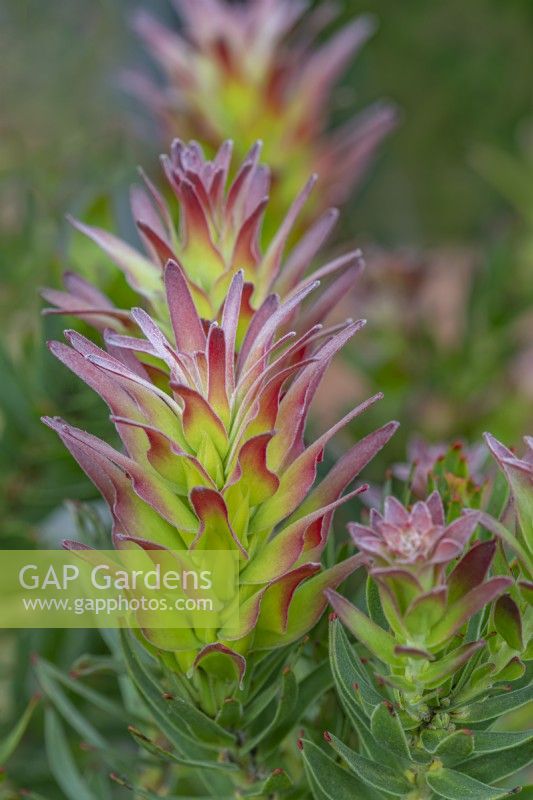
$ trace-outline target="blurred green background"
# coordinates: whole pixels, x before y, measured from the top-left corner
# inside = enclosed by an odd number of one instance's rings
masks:
[[[381,96],[395,100],[402,112],[402,124],[386,143],[358,194],[342,211],[337,241],[363,244],[369,261],[367,275],[345,304],[344,313],[369,318],[369,325],[331,375],[337,390],[318,400],[319,424],[373,390],[384,389],[387,399],[352,429],[357,436],[394,416],[403,427],[384,457],[373,466],[373,478],[381,477],[385,465],[404,456],[406,442],[417,428],[430,439],[477,438],[486,427],[512,444],[531,422],[533,399],[533,161],[532,68],[533,4],[527,0],[451,0],[445,3],[343,0],[343,18],[370,11],[379,19],[378,31],[350,69],[332,100],[337,121]],[[87,219],[104,218],[124,235],[133,236],[127,205],[128,188],[139,163],[158,178],[157,154],[166,148],[153,123],[119,85],[122,68],[142,65],[156,73],[130,29],[129,18],[139,3],[122,0],[0,0],[0,230],[1,244],[0,435],[0,516],[4,546],[31,546],[41,523],[66,497],[89,499],[96,495],[54,435],[40,425],[39,415],[59,413],[98,432],[99,402],[47,354],[43,340],[58,337],[64,322],[57,317],[40,319],[38,289],[44,285],[58,286],[63,269],[75,267],[109,287],[111,269],[97,248],[72,235],[63,218],[68,211]],[[178,21],[167,0],[143,3],[166,22]]]

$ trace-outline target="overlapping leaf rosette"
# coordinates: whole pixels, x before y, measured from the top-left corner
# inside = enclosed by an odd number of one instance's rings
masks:
[[[145,259],[105,231],[86,229],[120,264],[158,316],[159,324],[144,308],[118,312],[78,279],[68,276],[70,293],[47,292],[47,298],[104,330],[105,350],[75,331],[66,331],[67,344],[51,343],[51,351],[105,400],[123,446],[120,450],[59,419],[46,419],[104,496],[112,513],[114,542],[118,548],[130,543],[174,549],[234,549],[240,561],[240,627],[236,632],[222,629],[216,632],[144,630],[144,635],[168,666],[185,673],[192,671],[200,683],[203,674],[242,680],[248,654],[291,644],[313,626],[325,606],[324,588],[338,585],[359,563],[357,555],[324,571],[319,564],[334,510],[354,494],[342,494],[363,467],[388,440],[397,426],[392,422],[354,445],[316,485],[317,464],[332,437],[380,397],[374,397],[349,412],[340,422],[306,446],[303,435],[311,401],[332,357],[364,323],[350,321],[328,328],[317,321],[328,311],[346,280],[352,281],[360,268],[359,254],[351,254],[319,270],[312,280],[301,277],[331,221],[328,214],[298,243],[281,273],[280,266],[286,234],[306,194],[302,195],[263,258],[258,254],[256,236],[264,206],[265,171],[258,167],[256,149],[225,194],[229,149],[224,146],[215,162],[204,162],[198,149],[176,143],[166,171],[181,201],[180,236],[176,238],[166,210],[150,184],[153,206],[145,193],[133,194],[139,228],[154,259]],[[341,271],[334,288],[302,311],[301,305],[318,287],[316,276]]]
[[[379,103],[327,134],[333,87],[353,57],[372,32],[374,22],[365,16],[343,27],[319,45],[313,43],[335,19],[337,13],[333,4],[323,4],[305,16],[309,3],[289,0],[255,0],[242,4],[218,0],[178,0],[175,4],[184,27],[179,33],[163,25],[146,12],[138,13],[133,23],[165,76],[166,84],[161,88],[143,74],[128,73],[127,84],[155,114],[167,139],[178,133],[198,140],[215,149],[227,137],[232,139],[241,158],[255,138],[265,138],[266,157],[274,172],[273,214],[277,220],[284,214],[296,191],[310,173],[316,170],[322,175],[322,191],[308,211],[344,200],[361,177],[379,144],[395,124],[395,112],[390,104]]]
[[[360,250],[352,250],[326,263],[309,276],[308,271],[339,216],[335,208],[326,209],[286,254],[288,240],[316,182],[316,176],[311,177],[297,196],[276,232],[270,237],[263,251],[262,228],[269,199],[271,178],[269,169],[259,162],[261,145],[257,142],[231,177],[232,146],[229,140],[223,143],[212,161],[207,160],[199,145],[175,139],[169,156],[162,156],[162,166],[175,204],[169,205],[152,181],[142,172],[143,184],[131,189],[131,210],[145,253],[141,252],[108,231],[73,220],[75,226],[96,242],[122,272],[139,298],[168,336],[172,335],[169,310],[165,295],[164,276],[168,260],[179,262],[199,316],[207,320],[219,319],[232,280],[239,270],[243,271],[244,281],[235,341],[238,350],[256,309],[273,293],[285,298],[309,284],[310,279],[328,283],[319,296],[300,309],[296,320],[294,310],[284,321],[288,331],[290,322],[302,333],[320,322],[353,284],[363,267]],[[93,326],[121,333],[131,332],[136,327],[127,310],[115,308],[109,299],[79,276],[68,272],[65,276],[65,292],[47,288],[42,295],[57,308],[47,312],[76,315]]]
[[[453,496],[444,508],[440,495],[436,492],[407,508],[392,496],[385,500],[383,512],[371,511],[369,525],[350,524],[350,534],[367,564],[366,614],[333,590],[325,591],[335,611],[330,622],[330,660],[339,699],[353,728],[352,741],[328,731],[323,736],[333,749],[331,756],[310,739],[300,741],[309,780],[316,798],[328,797],[325,786],[341,786],[360,798],[405,797],[414,800],[443,797],[458,800],[467,796],[482,800],[507,796],[510,790],[498,785],[531,762],[532,732],[502,732],[494,727],[507,712],[523,707],[533,699],[530,675],[526,666],[531,657],[531,559],[520,530],[514,532],[483,510],[468,510],[456,517]],[[529,456],[521,460],[489,436],[488,445],[507,473],[517,508],[532,491]],[[500,491],[495,488],[490,504],[501,505]],[[342,625],[356,637],[355,648],[349,641]]]
[[[425,690],[440,685],[445,677],[453,673],[485,643],[482,639],[459,645],[458,635],[468,620],[508,589],[514,581],[508,576],[487,577],[495,552],[496,540],[480,541],[465,551],[479,519],[475,513],[466,514],[446,525],[444,510],[439,494],[435,491],[427,500],[417,502],[408,510],[393,496],[385,500],[383,515],[373,508],[369,526],[353,523],[349,527],[352,538],[368,563],[370,581],[377,586],[380,603],[390,631],[380,631],[377,642],[370,633],[375,624],[341,597],[330,592],[330,600],[335,610],[362,642],[366,643],[392,670],[386,679],[403,690],[407,699],[411,696],[415,709]]]

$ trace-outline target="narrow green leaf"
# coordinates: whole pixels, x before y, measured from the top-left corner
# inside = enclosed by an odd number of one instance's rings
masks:
[[[275,712],[270,723],[264,727],[261,731],[247,741],[242,749],[246,753],[258,746],[264,739],[267,750],[272,736],[276,736],[276,740],[279,744],[279,730],[285,728],[287,721],[289,721],[289,731],[294,722],[294,718],[298,696],[298,685],[296,679],[292,670],[286,669],[282,676],[280,696],[276,706]]]
[[[73,678],[59,669],[53,664],[41,658],[38,663],[39,674],[46,673],[47,676],[61,683],[70,690],[86,700],[92,705],[108,714],[113,716],[127,724],[131,722],[131,718],[121,706],[106,696],[101,694],[85,684],[81,681]]]
[[[363,707],[363,691],[377,697],[377,701],[367,705],[371,709],[384,700],[356,671],[357,656],[350,646],[345,633],[339,620],[335,619],[330,622],[329,650],[331,667],[339,699],[348,717],[358,734],[362,748],[372,757],[378,759],[386,752],[375,740],[370,729],[370,721]]]
[[[239,725],[242,718],[243,711],[241,703],[234,698],[227,698],[224,702],[220,710],[217,715],[216,720],[218,724],[228,729],[234,729]]]
[[[494,623],[497,631],[512,649],[519,651],[523,650],[523,645],[522,623],[520,611],[517,605],[510,595],[506,594],[498,598],[494,607]]]
[[[75,661],[72,666],[71,672],[76,678],[89,676],[95,673],[104,672],[110,672],[119,674],[121,670],[121,665],[115,658],[108,656],[98,656],[90,654],[84,654]]]
[[[105,753],[109,751],[109,746],[104,737],[91,725],[83,714],[67,697],[63,691],[51,677],[43,662],[38,661],[35,667],[35,670],[39,683],[46,695],[63,717],[81,737],[85,741],[92,746]]]
[[[459,696],[463,690],[470,692],[472,683],[477,670],[479,669],[483,654],[481,649],[469,659],[458,672],[454,678],[455,685],[454,690],[454,696]],[[483,621],[484,613],[480,612],[471,619],[468,625],[465,638],[467,642],[476,641],[480,639],[481,632],[483,628]]]
[[[213,720],[208,717],[202,712],[184,700],[179,698],[175,698],[167,700],[171,712],[179,719],[184,720],[202,742],[213,744],[222,745],[235,745],[235,737]]]
[[[369,650],[385,663],[391,666],[400,666],[403,662],[395,653],[395,647],[396,643],[393,637],[338,593],[327,589],[326,594],[330,603],[343,622],[353,635]]]
[[[94,770],[90,770],[86,776],[88,787],[100,800],[113,800],[111,787],[108,775],[101,772],[97,772]]]
[[[428,666],[422,674],[421,678],[427,688],[434,688],[440,685],[448,675],[454,673],[474,655],[477,651],[482,649],[485,645],[484,639],[462,645]]]
[[[460,764],[461,771],[473,778],[488,781],[492,783],[502,780],[532,763],[533,759],[533,749],[531,741],[526,741],[496,753],[492,752],[471,758]]]
[[[361,748],[373,759],[386,762],[390,757],[389,752],[377,743],[370,729],[370,720],[365,708],[372,711],[376,705],[383,701],[383,697],[370,686],[357,670],[358,657],[348,641],[346,634],[339,620],[334,618],[330,623],[329,647],[331,668],[338,696],[348,718],[357,732]],[[377,702],[369,703],[363,696],[363,690],[366,697],[377,697]]]
[[[412,788],[405,778],[384,763],[378,763],[360,755],[348,747],[331,733],[328,739],[334,749],[344,760],[352,772],[367,785],[396,796],[404,796]]]
[[[34,711],[40,699],[35,696],[30,702],[12,730],[0,741],[0,765],[4,765],[16,749],[22,738],[30,721]]]
[[[134,727],[130,726],[129,731],[136,743],[159,760],[171,762],[187,767],[205,770],[235,771],[238,767],[232,763],[218,761],[214,759],[210,761],[204,760],[200,760],[185,756],[181,756],[167,750],[158,745]]]
[[[447,735],[446,731],[442,729],[425,728],[421,732],[421,741],[424,748],[428,753],[433,754],[439,744]]]
[[[314,800],[332,800],[332,796],[326,793],[315,774],[311,771],[308,765],[304,763],[304,770],[306,774],[307,782],[311,791]]]
[[[531,684],[519,689],[486,699],[467,707],[461,717],[461,722],[476,723],[497,718],[508,712],[519,708],[533,700],[533,690]]]
[[[508,577],[493,577],[471,589],[459,600],[447,608],[446,612],[439,622],[433,627],[428,640],[428,647],[436,647],[445,643],[475,614],[494,600],[510,587],[512,579]]]
[[[292,787],[292,782],[285,771],[281,769],[276,769],[266,779],[255,784],[249,789],[240,792],[238,796],[247,797],[277,797],[283,794]]]
[[[387,621],[383,611],[378,586],[375,580],[368,574],[366,585],[366,599],[368,612],[372,621],[384,629],[387,627]]]
[[[250,663],[245,680],[245,689],[239,696],[244,708],[242,725],[249,726],[257,718],[272,701],[279,689],[279,677],[291,654],[296,648],[296,644],[273,652],[265,656],[256,664]]]
[[[297,684],[296,701],[292,713],[288,715],[283,723],[277,726],[273,732],[262,744],[263,752],[270,753],[279,746],[280,741],[289,733],[318,698],[334,684],[329,661],[325,660],[307,675]]]
[[[260,693],[267,686],[276,682],[277,678],[289,656],[291,652],[295,649],[296,645],[291,646],[279,649],[267,654],[258,662],[256,662],[252,669],[247,670],[247,674],[245,677],[245,688],[243,696],[246,703],[251,703]]]
[[[318,699],[333,686],[333,677],[328,659],[320,664],[300,681],[298,685],[298,706],[301,711],[299,715]]]
[[[311,785],[315,800],[366,800],[379,800],[384,796],[374,791],[337,764],[319,747],[311,741],[305,739],[301,741],[302,753],[306,774]],[[391,797],[387,793],[385,797]]]
[[[121,629],[120,637],[126,669],[129,676],[150,710],[155,721],[162,732],[176,751],[176,755],[194,761],[210,761],[213,757],[213,750],[193,738],[193,733],[188,733],[189,729],[183,722],[176,721],[170,713],[160,688],[155,682],[132,648],[126,632]],[[210,773],[209,777],[201,769],[199,773],[200,779],[208,792],[212,792],[221,797],[231,792],[231,783],[226,775]]]
[[[17,369],[3,344],[0,341],[0,370],[3,377],[0,387],[0,407],[9,421],[10,425],[15,426],[26,436],[28,430],[35,426],[37,416],[33,413],[30,401],[31,395],[23,382],[24,370]]]
[[[127,789],[134,794],[135,800],[163,800],[160,793],[155,793],[142,787],[134,780],[126,776],[115,773],[111,773],[109,777],[116,784]],[[179,796],[173,795],[164,795],[164,800],[211,800],[215,795],[211,794],[199,796],[180,795]],[[225,795],[217,794],[216,796],[217,800],[235,800],[235,795],[234,793]]]
[[[58,785],[69,800],[98,800],[94,794],[90,792],[76,765],[68,745],[64,730],[54,709],[48,708],[45,713],[45,742],[48,761],[51,771]]]
[[[515,656],[498,672],[494,676],[494,682],[513,682],[518,680],[524,676],[526,669],[524,662],[519,657]]]
[[[281,769],[276,769],[264,782],[262,787],[264,795],[268,797],[275,795],[280,792],[284,792],[292,786],[292,782],[286,772]]]
[[[273,682],[254,698],[250,705],[245,708],[244,713],[244,724],[248,726],[268,707],[275,697],[279,689],[277,682]]]
[[[513,550],[521,561],[530,576],[533,576],[533,560],[531,556],[518,540],[503,524],[499,522],[487,513],[482,512],[480,515],[480,524],[492,533],[499,537],[504,542]]]
[[[167,700],[163,698],[161,690],[154,681],[133,650],[128,640],[126,632],[120,631],[126,667],[129,674],[134,684],[147,704],[155,720],[165,735],[169,740],[180,756],[185,756],[196,759],[209,761],[211,754],[210,750],[202,745],[198,740],[194,741],[191,735],[187,735],[188,728],[182,723],[177,723],[172,716]]]
[[[442,770],[427,773],[426,778],[427,782],[431,789],[436,792],[438,796],[451,800],[498,800],[509,795],[509,789],[497,789],[458,772],[444,767]]]
[[[514,747],[527,741],[531,742],[533,739],[533,734],[531,731],[521,732],[475,731],[475,748],[476,754],[490,752],[495,752]]]
[[[351,645],[342,625],[339,620],[333,620],[330,624],[330,653],[335,654],[336,664],[341,671],[342,680],[345,687],[353,695],[355,685],[358,685],[360,695],[370,716],[375,706],[381,703],[384,699],[376,689],[371,685],[369,675],[365,670],[356,651]]]
[[[371,718],[371,730],[376,740],[381,744],[403,758],[410,759],[410,752],[406,736],[398,716],[388,703],[382,703],[375,708]]]

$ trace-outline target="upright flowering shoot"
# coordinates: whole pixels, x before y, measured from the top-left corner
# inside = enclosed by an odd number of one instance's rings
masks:
[[[126,636],[123,642],[124,660],[133,683],[152,711],[157,728],[173,746],[172,758],[189,769],[200,769],[199,792],[232,797],[232,786],[266,796],[286,790],[286,777],[269,758],[309,705],[328,685],[327,663],[299,681],[292,670],[291,653],[318,620],[326,605],[325,589],[338,587],[362,562],[357,555],[324,568],[321,561],[335,510],[366,487],[349,488],[358,474],[391,437],[398,425],[390,422],[353,445],[319,481],[316,469],[331,438],[381,397],[377,395],[355,407],[314,441],[306,442],[305,429],[311,402],[332,358],[364,324],[364,319],[325,326],[322,321],[350,288],[363,267],[360,251],[350,252],[308,273],[338,214],[327,209],[294,244],[294,226],[316,180],[308,181],[263,249],[260,236],[270,187],[270,172],[259,163],[260,146],[255,144],[231,179],[231,143],[223,143],[211,162],[197,145],[176,140],[162,165],[180,215],[175,213],[149,179],[131,192],[132,209],[145,254],[104,230],[75,222],[121,268],[143,307],[121,310],[80,277],[68,273],[63,292],[47,290],[44,295],[56,308],[49,313],[70,313],[96,327],[103,336],[103,348],[73,330],[66,331],[67,343],[51,342],[52,353],[102,397],[121,441],[120,450],[56,417],[44,420],[59,436],[107,501],[113,522],[113,543],[119,549],[232,551],[238,561],[238,621],[204,628],[156,628],[143,616],[141,643],[158,660],[159,674],[146,674],[147,666]],[[162,690],[180,688],[179,731],[170,725],[163,695],[153,692],[154,681]],[[238,771],[234,781],[206,781],[202,769]],[[158,742],[133,730],[138,745],[165,760]],[[182,712],[199,723],[181,735]]]
[[[241,157],[256,138],[265,138],[266,156],[274,171],[274,206],[277,219],[284,213],[302,182],[316,169],[323,177],[322,194],[315,198],[314,211],[325,204],[344,200],[359,180],[380,142],[395,124],[395,111],[384,102],[366,110],[330,134],[326,134],[333,87],[359,49],[373,31],[372,19],[362,17],[336,32],[321,46],[312,43],[336,17],[334,6],[324,5],[305,16],[309,3],[290,0],[256,0],[246,3],[231,3],[226,0],[178,0],[175,4],[183,24],[183,33],[177,33],[165,27],[146,12],[137,13],[134,25],[164,72],[167,84],[161,89],[141,74],[128,74],[128,85],[156,115],[166,136],[178,134],[197,138],[215,150],[226,137],[232,138]]]
[[[235,273],[225,299],[220,322],[202,323],[182,269],[172,260],[165,268],[165,284],[172,338],[168,338],[143,309],[134,309],[131,316],[145,338],[108,332],[106,352],[72,330],[66,334],[70,346],[52,342],[52,352],[102,396],[111,410],[111,418],[124,445],[124,453],[58,419],[44,420],[55,430],[107,500],[113,517],[114,541],[119,548],[133,542],[140,547],[234,549],[240,560],[240,627],[238,631],[176,631],[144,630],[145,637],[176,671],[194,670],[227,677],[227,661],[235,667],[235,678],[243,678],[248,653],[286,645],[300,638],[317,620],[325,605],[324,588],[337,586],[361,561],[358,556],[322,571],[320,559],[335,508],[351,496],[342,494],[362,468],[388,440],[397,426],[391,422],[355,445],[314,488],[318,461],[331,437],[378,399],[378,395],[353,409],[339,423],[306,446],[303,433],[312,397],[332,357],[362,324],[348,322],[332,333],[317,324],[298,336],[291,332],[278,336],[305,297],[317,287],[312,282],[281,304],[276,295],[269,295],[252,317],[237,355],[235,347],[245,284],[242,272]],[[228,690],[223,680],[221,701]]]

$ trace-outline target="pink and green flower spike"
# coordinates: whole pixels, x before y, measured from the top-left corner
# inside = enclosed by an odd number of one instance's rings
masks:
[[[51,352],[98,393],[107,404],[123,446],[121,450],[57,418],[45,418],[101,492],[112,514],[114,543],[119,549],[125,543],[174,549],[232,549],[238,554],[240,569],[240,628],[236,631],[143,631],[147,642],[177,671],[204,670],[227,676],[228,663],[235,667],[236,679],[242,676],[249,654],[287,645],[301,638],[318,620],[327,602],[323,591],[341,583],[362,561],[358,555],[324,570],[320,563],[335,509],[363,490],[361,486],[345,493],[361,470],[387,442],[398,426],[391,422],[355,444],[317,484],[317,466],[331,438],[379,399],[379,394],[357,406],[313,442],[306,443],[304,433],[311,400],[332,358],[361,326],[362,322],[347,322],[332,334],[315,325],[299,336],[290,331],[280,337],[302,301],[317,288],[311,281],[282,301],[270,293],[253,314],[238,352],[236,343],[246,288],[243,271],[233,274],[219,321],[202,322],[184,270],[173,260],[164,269],[165,294],[171,331],[170,338],[143,309],[132,309],[131,316],[143,337],[106,332],[104,350],[74,331],[66,331],[67,344],[51,342]]]
[[[176,135],[197,138],[214,152],[227,137],[233,139],[238,157],[242,158],[255,139],[265,140],[265,156],[273,171],[272,215],[279,223],[308,174],[317,171],[321,176],[321,190],[306,209],[306,219],[313,218],[327,205],[344,201],[364,174],[381,141],[396,125],[396,113],[391,104],[381,102],[363,111],[328,134],[333,88],[374,28],[373,18],[363,16],[337,30],[319,45],[314,42],[335,20],[338,12],[328,3],[308,13],[308,3],[289,0],[257,0],[243,4],[222,0],[177,0],[175,5],[184,27],[180,33],[164,26],[145,10],[138,13],[133,24],[164,73],[166,84],[160,88],[143,74],[128,72],[125,83],[158,118],[165,141]]]

